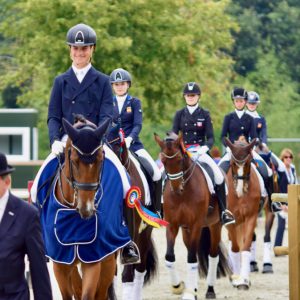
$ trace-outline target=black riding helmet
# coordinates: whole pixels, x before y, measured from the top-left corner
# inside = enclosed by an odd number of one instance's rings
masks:
[[[248,93],[248,97],[247,102],[250,104],[256,104],[260,103],[260,99],[259,94],[253,91],[249,91]]]
[[[183,95],[190,94],[194,94],[199,95],[201,94],[201,90],[199,85],[195,82],[189,82],[185,84],[183,91]]]
[[[129,87],[131,86],[132,80],[130,73],[126,70],[121,68],[116,68],[118,69],[113,70],[111,74],[110,75],[110,83],[127,82],[129,83]]]
[[[96,45],[96,34],[94,30],[89,26],[85,24],[78,24],[69,29],[69,30],[66,37],[66,43],[71,46],[83,46]]]
[[[235,99],[245,99],[247,101],[248,96],[247,92],[244,88],[236,87],[232,90],[231,95],[232,102]]]

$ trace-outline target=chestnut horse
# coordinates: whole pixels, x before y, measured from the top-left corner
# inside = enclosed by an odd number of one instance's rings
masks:
[[[137,264],[125,265],[122,274],[122,281],[123,285],[122,294],[122,299],[138,300],[142,299],[142,289],[143,285],[151,282],[157,272],[157,255],[151,235],[153,227],[144,223],[135,209],[126,207],[126,217],[128,226],[133,240],[139,248],[141,261]],[[143,181],[138,170],[140,167],[139,163],[135,157],[129,151],[126,146],[122,135],[118,132],[114,131],[110,136],[112,139],[108,141],[115,153],[119,158],[129,175],[132,186],[136,186],[140,188],[141,192],[141,201],[144,206],[145,204],[146,194],[144,185],[148,182]]]
[[[174,294],[179,294],[183,293],[182,299],[196,299],[198,286],[198,270],[201,275],[207,275],[207,281],[208,287],[205,298],[212,299],[216,297],[214,287],[217,275],[226,276],[229,272],[226,259],[223,252],[224,250],[221,246],[221,231],[222,227],[219,216],[219,210],[217,201],[210,202],[211,196],[205,176],[202,170],[195,161],[190,158],[183,145],[182,138],[174,133],[168,133],[168,136],[163,140],[155,133],[155,139],[161,150],[161,159],[166,171],[167,178],[163,194],[163,205],[164,217],[169,223],[166,231],[167,245],[167,249],[165,257],[165,262],[170,274],[172,289]],[[187,250],[187,279],[184,286],[175,268],[175,255],[174,248],[177,235],[180,228],[182,229],[183,240]],[[200,269],[198,265],[199,260]]]
[[[232,279],[232,284],[239,289],[248,289],[250,285],[250,249],[254,232],[256,226],[259,209],[261,194],[259,182],[255,170],[255,166],[251,164],[252,158],[251,152],[256,142],[254,139],[251,144],[236,141],[233,145],[226,137],[226,143],[231,150],[232,154],[231,156],[230,167],[227,173],[228,195],[228,200],[227,207],[234,215],[236,223],[228,226],[229,238],[231,245],[229,249],[229,256],[233,272]]]
[[[116,212],[113,205],[118,209],[122,206],[123,196],[123,188],[116,185],[120,182],[115,181],[113,192],[110,185],[103,182],[107,175],[117,171],[111,167],[112,163],[104,161],[103,138],[109,124],[108,120],[103,122],[98,128],[93,124],[85,120],[81,120],[73,126],[63,118],[63,125],[69,137],[67,141],[64,153],[65,157],[64,164],[59,164],[59,171],[54,182],[53,190],[49,199],[55,200],[42,203],[46,206],[51,203],[62,208],[57,211],[54,230],[58,241],[63,240],[58,238],[58,222],[59,210],[70,214],[65,219],[70,226],[66,228],[66,233],[72,225],[73,231],[66,234],[67,239],[72,241],[62,245],[73,251],[68,262],[57,260],[53,261],[54,272],[62,295],[63,300],[79,299],[90,300],[96,300],[115,299],[112,284],[116,269],[116,251],[130,241],[126,227],[122,226],[121,214]],[[112,239],[103,239],[111,235],[111,229],[114,223],[124,232],[124,239],[119,240],[118,245],[110,243]],[[46,241],[52,233],[47,228],[47,217],[50,213],[48,211],[41,214],[41,219],[45,218],[43,233]],[[59,251],[59,255],[65,256],[65,248]],[[71,223],[74,219],[80,222],[78,226]],[[80,276],[77,267],[80,263],[82,276]],[[85,233],[89,233],[89,237],[82,241]],[[52,248],[49,241],[47,252]],[[104,172],[111,166],[110,173]],[[109,221],[111,226],[104,226]],[[99,251],[103,244],[104,250]],[[75,240],[75,234],[80,241]],[[85,259],[92,257],[92,261]],[[111,212],[107,207],[111,207]],[[48,255],[52,258],[52,253]]]

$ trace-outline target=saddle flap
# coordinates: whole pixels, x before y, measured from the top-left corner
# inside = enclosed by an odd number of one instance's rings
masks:
[[[98,218],[97,214],[88,219],[82,219],[79,213],[74,209],[63,208],[57,210],[54,222],[54,230],[57,241],[61,244],[67,246],[67,245],[84,244],[90,244],[95,240],[97,236]]]

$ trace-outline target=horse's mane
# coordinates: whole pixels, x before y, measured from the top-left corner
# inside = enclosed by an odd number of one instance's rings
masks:
[[[92,128],[95,129],[98,127],[93,123],[86,119],[83,115],[79,114],[74,114],[74,126],[76,129],[80,129],[87,126]]]

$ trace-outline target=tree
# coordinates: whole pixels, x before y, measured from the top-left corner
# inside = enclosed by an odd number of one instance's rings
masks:
[[[5,36],[13,38],[14,43],[10,50],[18,65],[18,69],[11,69],[4,75],[0,76],[2,88],[10,83],[22,88],[22,95],[17,99],[21,104],[38,108],[42,114],[42,123],[44,128],[48,100],[53,78],[68,68],[70,64],[67,47],[64,43],[67,30],[72,26],[80,22],[87,23],[95,29],[98,37],[97,48],[93,60],[96,67],[108,74],[117,67],[122,67],[133,73],[133,82],[132,93],[142,99],[146,122],[163,123],[170,127],[170,123],[175,110],[182,106],[181,91],[184,82],[197,81],[202,85],[204,105],[210,109],[216,126],[220,126],[224,111],[230,103],[224,101],[224,91],[228,90],[229,81],[232,76],[232,59],[224,52],[231,47],[232,41],[230,31],[236,29],[236,25],[225,11],[229,1],[214,1],[150,0],[152,1],[136,0],[117,1],[111,0],[92,0],[88,1],[54,0],[50,1],[38,0],[19,0],[11,1],[1,0],[0,4],[4,6],[4,14],[0,27]]]

